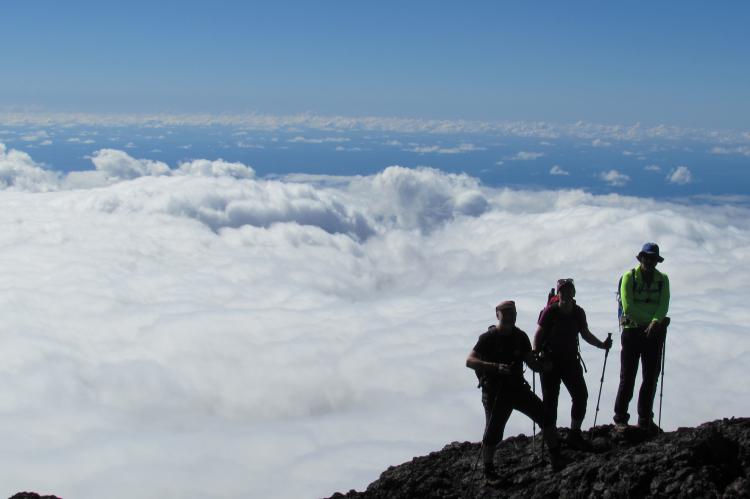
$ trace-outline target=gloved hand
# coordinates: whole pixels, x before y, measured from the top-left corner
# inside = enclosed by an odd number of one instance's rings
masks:
[[[611,335],[609,335],[603,343],[602,341],[602,346],[601,348],[608,350],[612,347],[613,341],[611,337]]]
[[[653,321],[648,324],[649,325],[645,328],[644,333],[647,339],[656,339],[658,334],[661,328],[658,321]]]

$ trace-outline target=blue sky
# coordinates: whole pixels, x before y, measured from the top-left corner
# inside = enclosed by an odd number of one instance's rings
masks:
[[[0,42],[4,72],[0,84],[0,108],[108,113],[129,112],[244,112],[395,116],[448,119],[501,120],[657,124],[726,129],[746,129],[750,107],[750,66],[746,62],[750,41],[747,29],[750,7],[744,2],[511,2],[140,2],[50,2],[30,1],[5,4]]]
[[[0,483],[68,497],[266,497],[279,499],[328,496],[337,490],[362,489],[388,467],[441,448],[446,442],[480,440],[484,418],[474,375],[465,368],[464,358],[504,298],[517,300],[520,326],[530,332],[549,287],[560,277],[573,276],[592,330],[600,339],[617,327],[613,288],[645,241],[659,242],[672,288],[673,341],[668,349],[663,423],[668,430],[750,412],[750,400],[738,384],[750,364],[746,291],[750,275],[750,90],[748,4],[744,2],[221,2],[12,2],[3,2],[0,50],[0,345],[7,382],[0,398]],[[610,358],[598,422],[609,423],[617,385],[617,362]],[[584,345],[589,390],[599,385],[602,352]],[[507,437],[532,430],[527,418],[517,413],[508,423]],[[567,424],[568,403],[561,401],[559,422]],[[706,321],[721,310],[722,328]]]

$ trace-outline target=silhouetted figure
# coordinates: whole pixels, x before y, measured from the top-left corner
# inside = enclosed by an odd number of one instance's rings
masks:
[[[642,380],[638,400],[638,426],[650,432],[660,431],[653,421],[653,405],[661,363],[661,354],[669,320],[667,316],[670,296],[669,281],[667,275],[656,270],[656,264],[665,260],[660,256],[658,244],[646,242],[637,256],[640,265],[624,273],[621,279],[620,292],[622,307],[621,365],[619,386],[614,409],[614,420],[619,430],[626,428],[630,417],[627,409],[632,398],[639,360],[642,366]]]
[[[539,368],[531,352],[530,342],[526,333],[516,327],[516,310],[514,301],[505,301],[496,306],[496,315],[499,321],[498,326],[491,326],[488,331],[482,334],[467,358],[466,365],[477,373],[482,391],[482,401],[486,417],[482,451],[485,476],[489,479],[496,478],[494,459],[496,446],[502,440],[505,426],[513,410],[518,410],[527,415],[542,427],[544,419],[544,410],[542,402],[531,390],[523,375],[523,362],[533,368]],[[544,432],[544,438],[547,443],[553,468],[557,469],[563,465],[560,455],[556,431]]]
[[[580,358],[578,334],[588,343],[602,349],[611,348],[612,340],[601,341],[592,334],[588,327],[585,311],[574,301],[575,287],[573,279],[558,279],[556,288],[558,300],[548,305],[541,313],[538,327],[534,339],[534,349],[539,353],[543,366],[541,380],[545,413],[544,431],[556,429],[559,393],[562,382],[572,397],[571,418],[571,428],[567,442],[570,447],[580,450],[590,450],[590,445],[582,439],[581,426],[586,413],[588,393]]]

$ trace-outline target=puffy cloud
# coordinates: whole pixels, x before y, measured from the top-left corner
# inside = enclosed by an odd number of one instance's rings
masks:
[[[750,360],[744,288],[750,277],[750,209],[716,202],[693,205],[614,195],[599,196],[579,191],[526,191],[484,187],[474,178],[426,169],[391,167],[375,175],[350,177],[298,176],[272,181],[221,175],[206,166],[189,173],[147,175],[90,189],[26,192],[7,190],[0,199],[0,280],[6,292],[0,295],[0,330],[7,380],[0,398],[5,452],[16,457],[0,469],[1,483],[32,482],[65,497],[134,497],[155,490],[174,496],[297,498],[363,487],[387,466],[439,448],[448,441],[481,439],[483,413],[473,374],[464,367],[465,356],[494,316],[494,305],[501,299],[516,299],[520,327],[531,333],[549,287],[558,276],[576,277],[578,302],[586,310],[592,332],[600,338],[617,329],[613,289],[620,274],[635,264],[635,255],[645,240],[660,243],[672,287],[663,422],[667,430],[716,418],[748,414],[750,404],[737,380]],[[610,418],[617,386],[617,362],[609,359],[598,421]],[[590,393],[598,384],[604,355],[582,343]],[[529,419],[514,413],[505,434],[530,433]],[[0,161],[38,167],[27,154],[2,150]],[[560,424],[568,424],[569,401],[561,396]],[[592,406],[583,425],[594,420]]]
[[[132,157],[123,151],[112,149],[102,149],[95,152],[91,158],[97,171],[104,173],[107,177],[115,179],[131,179],[147,175],[161,175],[168,174],[169,168],[165,163],[151,160],[140,160]]]
[[[611,143],[606,141],[599,138],[595,138],[597,139],[592,140],[591,145],[594,147],[608,147],[612,144]]]
[[[679,185],[684,185],[688,184],[692,182],[692,175],[690,169],[686,166],[679,166],[672,170],[667,177],[668,182]]]
[[[553,175],[561,175],[565,176],[569,175],[569,172],[565,170],[561,167],[558,165],[553,165],[551,169],[550,170],[550,174]]]
[[[112,149],[102,149],[97,151],[92,155],[91,160],[95,167],[95,171],[68,172],[61,184],[66,188],[87,188],[111,184],[127,180],[131,180],[146,176],[182,176],[229,177],[240,179],[251,179],[255,177],[255,172],[251,167],[237,162],[227,162],[223,160],[211,160],[200,159],[182,163],[175,169],[170,169],[166,163],[145,159],[136,159],[124,151]]]
[[[617,187],[626,185],[630,180],[629,176],[618,171],[618,170],[613,169],[605,172],[602,172],[599,176],[600,179],[612,186],[617,186]]]
[[[203,159],[183,163],[179,166],[177,173],[192,175],[197,175],[219,177],[226,176],[236,178],[255,178],[255,171],[250,167],[238,162],[228,162],[221,160],[212,161]]]
[[[57,189],[59,185],[59,175],[55,172],[47,170],[33,161],[27,153],[13,149],[8,150],[4,143],[0,143],[0,189],[6,190],[8,189],[30,191],[47,191]]]
[[[371,213],[382,223],[389,227],[396,227],[408,229],[416,229],[427,233],[460,215],[479,216],[488,209],[489,203],[483,195],[476,180],[465,175],[445,174],[430,168],[410,169],[398,166],[391,166],[375,176],[358,179],[352,182],[350,190],[358,196],[367,199]]]
[[[655,172],[659,172],[661,171],[661,167],[660,166],[655,164],[651,164],[644,167],[644,170],[649,171]]]

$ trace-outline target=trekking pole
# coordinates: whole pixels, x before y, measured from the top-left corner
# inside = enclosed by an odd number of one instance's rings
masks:
[[[609,347],[605,351],[605,355],[602,373],[600,381],[600,387],[598,396],[594,422],[594,426],[595,428],[598,415],[600,405],[600,401],[602,390],[607,361],[609,351]],[[611,340],[612,333],[608,333],[608,340]]]
[[[533,425],[532,448],[532,454],[536,453],[535,452],[536,444],[535,446],[536,441],[535,436],[536,438],[536,421],[532,418]],[[534,395],[535,393],[536,377],[536,372],[532,370],[532,388]]]
[[[660,395],[659,412],[658,425],[660,429],[661,427],[662,402],[663,398],[664,376],[665,368],[665,361],[666,339],[666,335],[664,335],[662,346],[661,372],[661,380]]]
[[[479,460],[482,455],[484,445],[484,441],[487,433],[491,425],[494,414],[496,403],[497,403],[498,395],[495,395],[489,419],[487,422],[486,427],[483,434],[482,440],[478,454],[470,474],[470,482],[471,484],[468,490],[469,494],[463,497],[471,498],[473,493],[474,486],[473,481],[473,477],[475,473]]]

